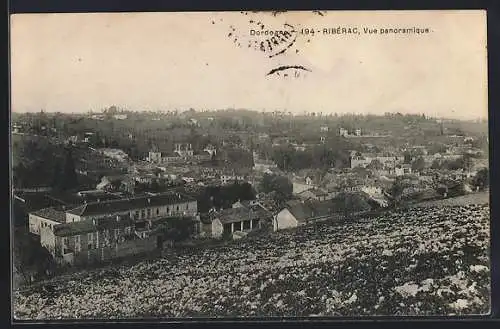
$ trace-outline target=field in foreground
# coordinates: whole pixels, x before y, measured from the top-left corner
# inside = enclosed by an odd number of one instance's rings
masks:
[[[442,207],[417,208],[392,212],[350,223],[337,224],[327,223],[291,231],[251,238],[230,246],[188,251],[156,260],[142,262],[132,266],[110,268],[64,280],[50,286],[14,293],[14,311],[16,319],[104,319],[150,317],[291,316],[425,315],[482,314],[490,311],[489,235],[489,206],[485,204]]]

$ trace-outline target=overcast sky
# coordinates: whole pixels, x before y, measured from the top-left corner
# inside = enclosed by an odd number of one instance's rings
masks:
[[[16,111],[85,112],[115,105],[133,110],[216,109],[233,107],[260,110],[283,110],[299,113],[304,111],[329,113],[334,112],[381,113],[393,111],[459,118],[487,117],[486,15],[480,11],[425,12],[327,12],[323,16],[309,12],[280,14],[275,17],[268,13],[218,13],[36,14],[11,16],[11,59],[12,109]],[[298,35],[295,44],[282,54],[271,58],[266,54],[247,46],[248,41],[263,40],[249,35],[253,26],[250,21],[263,23],[266,29],[283,29],[283,24],[288,23],[298,31],[304,27],[317,29],[341,27],[357,27],[360,35],[324,35],[316,32],[314,36]],[[430,34],[363,35],[363,28],[430,28]],[[291,70],[288,77],[266,74],[272,69],[284,65],[301,65],[309,70],[296,79]]]

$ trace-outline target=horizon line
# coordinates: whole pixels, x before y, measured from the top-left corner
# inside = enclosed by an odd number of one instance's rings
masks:
[[[303,111],[298,113],[284,110],[280,110],[260,109],[261,110],[242,108],[231,108],[217,109],[199,110],[193,108],[187,109],[174,109],[170,110],[164,109],[145,109],[141,110],[135,109],[127,109],[116,106],[118,111],[117,114],[126,112],[139,113],[158,113],[177,112],[180,114],[193,110],[197,113],[232,111],[245,111],[269,114],[271,114],[275,112],[293,116],[304,116],[314,113],[321,116],[327,117],[331,115],[346,116],[369,116],[384,117],[387,113],[396,114],[400,113],[403,116],[418,116],[425,115],[426,118],[451,120],[466,121],[489,120],[489,115],[466,118],[462,117],[450,117],[427,114],[423,112],[404,113],[396,111],[388,111],[379,114],[366,112],[329,112],[327,113],[319,111]],[[42,109],[37,111],[18,111],[10,109],[11,113],[22,114],[31,114],[44,113],[70,115],[103,114],[105,109],[98,110],[78,111],[65,112]]]

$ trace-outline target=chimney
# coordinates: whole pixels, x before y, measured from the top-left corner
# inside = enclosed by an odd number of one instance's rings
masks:
[[[120,221],[120,217],[118,214],[116,217],[116,221],[119,222]]]

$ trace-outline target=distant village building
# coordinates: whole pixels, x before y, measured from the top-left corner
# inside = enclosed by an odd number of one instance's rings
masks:
[[[193,149],[191,144],[178,143],[174,145],[174,153],[167,153],[159,151],[158,147],[154,145],[148,154],[147,161],[152,163],[165,165],[172,164],[185,164],[189,162],[196,161],[207,161],[211,159],[212,155],[216,153],[216,149],[209,146],[201,152],[195,153]]]
[[[103,176],[99,184],[97,184],[96,189],[106,191],[112,191],[121,190],[129,193],[133,193],[135,185],[134,180],[128,175],[116,175],[114,176]]]
[[[128,116],[127,114],[114,114],[113,117],[114,119],[119,120],[125,120],[129,117]]]
[[[293,185],[292,193],[294,194],[298,194],[304,191],[309,190],[317,186],[313,185],[313,181],[311,177],[306,177],[306,179],[292,179],[292,187]]]
[[[278,167],[274,161],[260,158],[257,152],[253,151],[253,160],[254,164],[253,169],[256,171],[264,172],[278,168]]]
[[[398,164],[402,164],[404,161],[404,157],[390,156],[368,155],[357,155],[351,156],[350,163],[351,170],[352,169],[357,167],[361,167],[365,168],[369,165],[374,161],[380,162],[384,167],[393,168]]]
[[[412,169],[410,164],[402,164],[404,165],[399,165],[394,168],[394,172],[396,176],[400,176],[407,175],[412,173]]]
[[[210,156],[211,157],[216,155],[217,154],[217,150],[216,147],[211,144],[207,145],[203,150],[203,151],[208,153]]]
[[[101,120],[101,121],[105,119],[105,115],[103,114],[93,114],[92,116],[91,114],[91,119],[97,120]]]
[[[71,136],[69,137],[68,137],[67,141],[71,143],[76,144],[78,141],[78,136]]]
[[[86,132],[84,135],[84,141],[85,143],[89,143],[94,134],[93,132]]]
[[[323,132],[327,132],[329,131],[329,127],[325,125],[324,125],[320,127],[320,131]]]
[[[181,157],[186,157],[193,156],[194,152],[190,143],[186,144],[180,143],[176,143],[175,145],[175,149],[174,153],[178,154]]]
[[[362,133],[361,129],[357,128],[354,132],[355,136],[361,136],[362,134]]]
[[[245,179],[246,178],[242,175],[238,175],[234,173],[230,174],[223,174],[220,176],[220,180],[223,185],[231,184],[237,181],[244,181]]]
[[[21,132],[22,128],[23,127],[19,125],[14,123],[15,124],[12,124],[11,128],[13,133],[17,134]]]
[[[342,128],[339,128],[339,135],[343,137],[347,137],[349,134],[348,130],[344,128],[340,127]]]
[[[128,158],[128,154],[123,151],[123,150],[111,148],[102,148],[97,150],[99,152],[106,157],[114,159],[118,161],[123,162],[127,160]]]

